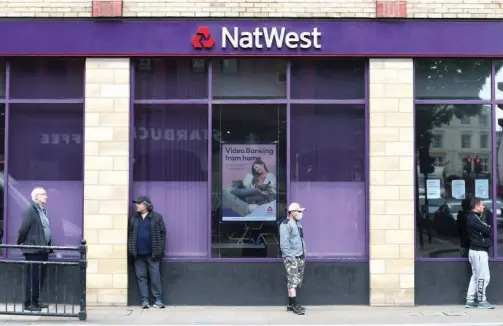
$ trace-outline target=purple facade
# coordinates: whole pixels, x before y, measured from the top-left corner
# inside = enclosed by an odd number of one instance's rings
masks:
[[[0,117],[5,118],[5,131],[3,139],[6,145],[3,155],[6,163],[2,172],[3,218],[5,230],[4,241],[11,244],[16,243],[18,230],[22,219],[22,212],[31,202],[30,194],[32,189],[37,186],[45,187],[48,195],[47,209],[53,234],[53,244],[61,246],[67,245],[74,246],[79,245],[83,235],[82,225],[83,221],[83,135],[84,113],[83,107],[84,79],[84,60],[40,59],[34,58],[8,61],[5,92],[5,113]],[[10,251],[7,256],[14,257],[20,254],[16,251]]]

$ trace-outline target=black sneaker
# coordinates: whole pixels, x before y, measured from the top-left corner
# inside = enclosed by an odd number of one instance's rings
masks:
[[[287,307],[287,311],[290,312],[290,311],[298,315],[304,315],[305,313],[305,308],[299,305],[288,305]]]

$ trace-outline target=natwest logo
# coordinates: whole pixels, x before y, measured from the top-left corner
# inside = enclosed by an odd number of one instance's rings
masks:
[[[278,49],[286,48],[291,49],[321,49],[321,33],[316,26],[312,31],[298,32],[289,31],[284,27],[258,27],[251,31],[241,31],[239,27],[228,28],[223,26],[221,29],[221,48],[225,49],[229,47],[235,49],[270,49],[274,47]],[[214,47],[215,41],[210,32],[209,27],[199,27],[195,35],[192,40],[192,44],[195,49],[210,49]]]
[[[215,41],[210,32],[208,27],[199,27],[197,31],[192,40],[192,44],[194,48],[199,49],[211,49],[215,45]]]
[[[299,33],[295,32],[287,32],[287,28],[283,27],[279,28],[275,27],[270,28],[266,27],[257,27],[252,32],[248,31],[240,31],[240,27],[234,27],[232,31],[225,27],[222,27],[222,48],[226,48],[229,46],[236,49],[269,49],[274,46],[279,49],[283,48],[285,46],[290,49],[311,49],[309,48],[321,49],[320,38],[321,40],[321,34],[316,27],[310,32],[303,32]]]

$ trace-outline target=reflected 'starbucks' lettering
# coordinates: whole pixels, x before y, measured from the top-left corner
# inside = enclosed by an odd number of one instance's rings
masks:
[[[199,141],[208,139],[208,131],[205,129],[175,129],[171,128],[167,129],[157,128],[149,128],[139,127],[135,129],[134,137],[135,139],[146,140],[148,139],[158,141],[164,140],[169,141]]]

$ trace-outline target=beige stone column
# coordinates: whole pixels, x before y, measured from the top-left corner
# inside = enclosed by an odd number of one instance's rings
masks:
[[[128,58],[87,58],[86,63],[85,119],[84,210],[84,236],[88,243],[87,304],[125,305],[127,300],[127,219],[129,195],[129,150],[130,66]]]
[[[413,59],[370,59],[370,214],[370,305],[414,305],[414,164],[413,123]]]

